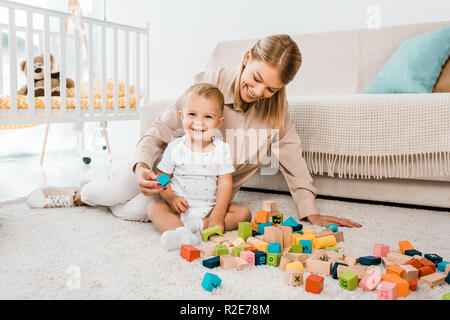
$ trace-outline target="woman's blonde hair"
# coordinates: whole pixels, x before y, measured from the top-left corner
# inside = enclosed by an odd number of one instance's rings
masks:
[[[279,70],[280,78],[284,86],[269,98],[258,100],[258,107],[261,111],[261,115],[263,119],[268,120],[272,128],[280,128],[282,124],[287,111],[286,94],[286,85],[293,80],[302,62],[302,58],[301,53],[297,45],[288,34],[279,34],[277,35],[271,35],[258,40],[254,46],[250,50],[250,58],[265,62]],[[234,98],[236,103],[240,104],[244,103],[241,98],[240,93],[240,86],[241,76],[245,67],[242,63],[240,71],[234,81]]]

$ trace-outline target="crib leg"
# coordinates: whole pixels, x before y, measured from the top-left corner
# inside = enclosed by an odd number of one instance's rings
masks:
[[[48,136],[49,128],[50,124],[47,124],[45,132],[44,140],[43,145],[40,161],[41,166],[43,164],[44,156],[45,153],[47,140]]]
[[[102,121],[101,123],[103,130],[104,135],[107,148],[109,154],[111,154],[111,151],[109,141],[108,135],[105,123],[105,121]]]

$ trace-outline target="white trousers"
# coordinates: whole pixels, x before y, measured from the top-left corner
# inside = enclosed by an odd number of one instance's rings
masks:
[[[148,221],[147,212],[146,208],[153,199],[161,198],[158,196],[145,196],[140,191],[134,174],[132,170],[133,162],[127,162],[111,171],[111,173],[99,175],[95,177],[81,188],[81,201],[86,204],[92,206],[103,206],[108,207],[115,216],[126,220],[141,221],[145,222]]]

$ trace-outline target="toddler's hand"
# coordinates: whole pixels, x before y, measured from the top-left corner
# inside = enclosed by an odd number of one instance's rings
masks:
[[[204,229],[218,225],[221,227],[223,233],[225,231],[224,224],[224,218],[213,216],[215,215],[211,214],[210,217],[206,218],[206,221],[204,221]]]
[[[166,201],[173,212],[180,214],[186,212],[189,207],[188,204],[187,200],[179,196],[174,196],[173,198],[166,200]]]

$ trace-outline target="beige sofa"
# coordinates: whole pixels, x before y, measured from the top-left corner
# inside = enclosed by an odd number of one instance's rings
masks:
[[[312,175],[319,195],[439,207],[450,208],[450,93],[370,95],[362,94],[402,41],[414,36],[450,25],[450,21],[444,22],[394,26],[371,30],[367,29],[298,35],[292,36],[299,46],[303,57],[303,63],[298,75],[288,86],[289,109],[302,142],[302,152]],[[222,67],[238,68],[244,53],[255,43],[256,39],[218,42],[207,64],[207,69]],[[290,191],[282,175],[279,171],[273,175],[256,174],[243,186],[258,189]],[[172,100],[158,100],[141,109],[141,132],[145,132],[157,116],[170,104]]]

